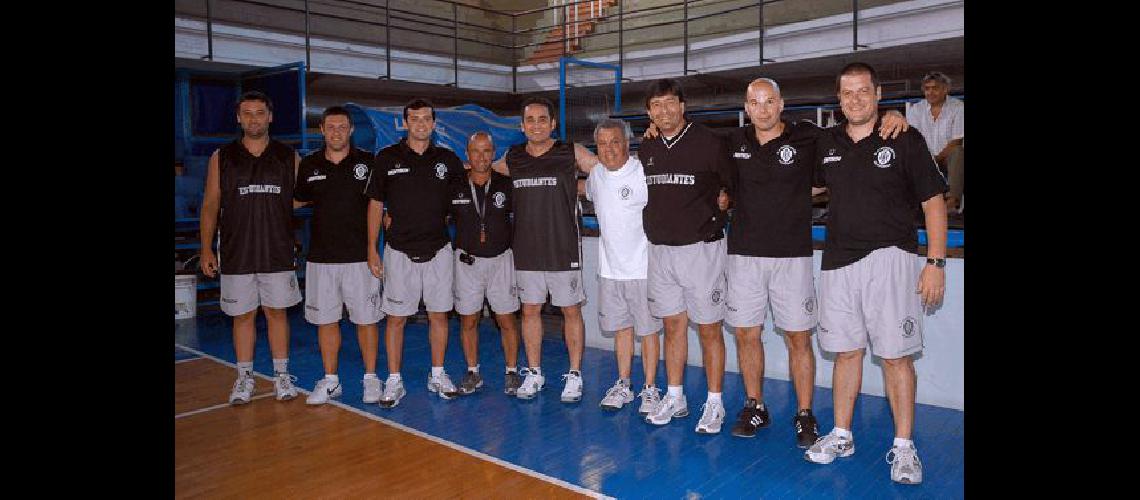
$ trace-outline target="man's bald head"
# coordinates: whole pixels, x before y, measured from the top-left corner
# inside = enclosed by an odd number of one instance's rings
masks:
[[[492,136],[488,133],[484,131],[480,131],[471,135],[468,140],[467,149],[468,162],[473,170],[481,174],[486,173],[490,170],[494,157],[495,149]]]
[[[777,98],[782,98],[782,96],[778,83],[773,79],[761,77],[762,78],[757,78],[750,82],[746,91],[752,91],[754,87],[758,89],[766,86]]]
[[[746,93],[745,109],[755,129],[759,132],[767,133],[771,131],[780,132],[778,128],[784,104],[778,84],[774,80],[767,78],[757,78],[748,85]]]

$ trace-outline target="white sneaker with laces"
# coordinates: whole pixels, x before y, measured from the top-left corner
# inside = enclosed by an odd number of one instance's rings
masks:
[[[824,464],[830,463],[838,457],[850,457],[855,451],[853,440],[845,437],[840,437],[833,432],[821,437],[805,452],[804,456],[805,460],[815,463]]]
[[[363,397],[363,403],[369,404],[376,403],[380,400],[383,390],[383,384],[381,380],[377,378],[364,378],[362,382],[364,390]]]
[[[620,410],[625,404],[633,401],[634,396],[627,383],[620,379],[608,390],[600,403],[601,408],[607,410]]]
[[[669,423],[673,417],[679,418],[689,416],[685,394],[675,397],[667,394],[654,411],[645,418],[647,422],[657,425],[664,425]]]
[[[298,377],[289,374],[286,372],[276,373],[274,381],[275,392],[275,396],[278,401],[286,401],[294,399],[299,394],[294,384]]]
[[[583,386],[581,375],[570,372],[562,375],[562,379],[565,380],[564,388],[561,394],[561,401],[564,403],[569,403],[580,402],[582,395],[582,384]]]
[[[341,384],[330,380],[326,378],[321,378],[316,384],[310,395],[306,399],[306,404],[311,405],[321,405],[327,403],[332,398],[336,398],[340,396],[342,392]]]
[[[520,399],[531,399],[544,388],[545,378],[543,375],[537,374],[526,368],[524,368],[519,372],[523,373],[524,377],[522,384],[516,392],[516,396]]]
[[[390,375],[384,385],[384,390],[379,402],[379,406],[386,408],[392,408],[398,405],[401,399],[407,394],[401,379],[397,379]]]
[[[917,450],[909,446],[897,446],[889,450],[886,456],[887,463],[891,464],[891,477],[892,481],[904,484],[918,484],[922,482],[922,466],[917,454]]]
[[[702,415],[695,429],[697,433],[708,434],[716,434],[720,432],[724,419],[726,413],[723,404],[719,401],[707,401],[702,405],[703,409]]]
[[[446,400],[450,400],[459,395],[459,391],[448,376],[446,372],[442,372],[438,377],[430,376],[427,385],[428,390],[434,393],[438,393],[439,397]]]
[[[234,405],[246,404],[251,401],[254,390],[255,382],[252,376],[240,375],[234,384],[229,399],[229,404]]]
[[[660,391],[658,388],[646,386],[642,390],[638,395],[641,399],[641,403],[638,411],[642,415],[647,415],[654,412],[661,401]]]

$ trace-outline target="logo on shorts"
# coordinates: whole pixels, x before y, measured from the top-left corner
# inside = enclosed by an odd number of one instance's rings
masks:
[[[903,332],[903,338],[910,338],[914,336],[918,329],[918,324],[916,320],[912,317],[908,316],[901,325]]]
[[[714,305],[719,305],[721,301],[722,295],[722,290],[718,289],[714,289],[711,294],[711,300]]]
[[[394,299],[389,297],[389,298],[384,299],[391,303],[399,305],[401,305],[405,302],[398,300]]]
[[[631,188],[627,185],[623,185],[620,191],[620,196],[622,200],[628,200],[632,192]]]
[[[728,311],[733,312],[738,312],[738,309],[726,303],[726,307]]]
[[[356,180],[365,180],[367,176],[368,170],[367,165],[361,163],[354,166],[354,174]]]
[[[367,299],[370,305],[374,307],[378,306],[379,298],[379,291],[375,291],[370,293]]]
[[[803,303],[804,310],[809,314],[813,313],[816,305],[816,301],[815,297],[808,297]]]
[[[318,311],[319,313],[320,309],[320,308],[316,306],[310,305],[306,305],[305,308],[309,310]]]
[[[575,291],[577,288],[578,283],[578,279],[577,277],[573,277],[570,282],[570,287],[571,291]]]
[[[289,286],[290,290],[293,290],[297,288],[297,279],[295,275],[290,279]]]
[[[224,297],[220,300],[222,300],[222,302],[233,304],[239,302],[235,299],[225,298]]]
[[[875,154],[874,165],[879,168],[888,168],[891,166],[891,162],[895,159],[896,155],[895,151],[890,147],[885,146],[878,149]]]
[[[492,197],[493,201],[494,207],[500,209],[504,207],[505,203],[506,195],[502,192],[495,192]]]
[[[827,334],[831,332],[826,328],[821,325],[819,325],[818,328],[820,333],[823,334]]]
[[[797,152],[795,148],[790,145],[784,145],[779,148],[777,152],[777,156],[779,161],[782,165],[788,165],[792,164],[795,158]]]
[[[654,298],[652,297],[647,297],[647,302],[651,303],[655,303],[656,302]]]
[[[443,163],[437,163],[435,166],[435,171],[437,179],[443,179],[446,177],[447,169],[446,165]]]
[[[512,297],[517,297],[522,291],[522,287],[515,285],[513,285],[508,288],[510,288],[510,292]]]

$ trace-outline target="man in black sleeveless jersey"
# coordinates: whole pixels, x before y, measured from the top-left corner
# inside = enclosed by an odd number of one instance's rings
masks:
[[[873,132],[879,120],[878,104],[882,91],[873,67],[862,63],[850,63],[837,76],[837,94],[846,121],[834,127],[818,142],[817,185],[826,185],[830,194],[827,234],[822,259],[819,292],[820,314],[819,340],[822,350],[837,353],[833,374],[834,429],[806,450],[804,459],[817,463],[830,463],[838,457],[849,457],[855,450],[851,427],[855,401],[861,386],[864,355],[868,342],[882,361],[885,386],[895,424],[895,439],[887,457],[893,481],[905,484],[922,483],[922,469],[912,437],[916,384],[912,355],[923,349],[922,330],[923,308],[933,308],[942,301],[944,291],[947,226],[945,198],[946,184],[921,134],[914,128],[893,139],[884,140]],[[922,213],[928,237],[927,259],[919,257],[916,223]]]
[[[348,110],[341,106],[331,106],[323,112],[320,124],[325,146],[302,158],[294,196],[300,202],[313,202],[313,212],[310,248],[306,268],[305,319],[318,326],[318,337],[325,373],[306,400],[307,404],[318,405],[340,396],[342,389],[337,370],[341,336],[339,322],[346,307],[351,321],[357,325],[357,335],[365,368],[363,380],[363,403],[378,403],[382,390],[382,381],[375,376],[379,334],[378,322],[384,315],[380,308],[381,281],[370,272],[367,263],[366,219],[368,200],[364,192],[372,170],[373,155],[350,144],[353,127]]]
[[[491,170],[495,148],[490,133],[479,131],[468,139],[467,152],[470,169],[467,173],[467,180],[458,186],[451,198],[451,214],[456,227],[455,242],[456,249],[454,299],[456,312],[460,315],[462,347],[468,368],[460,384],[462,394],[471,394],[483,385],[478,362],[478,323],[485,297],[489,303],[500,329],[506,368],[504,392],[514,396],[522,381],[517,368],[519,340],[514,314],[520,306],[515,280],[514,258],[511,248],[511,179]]]
[[[758,78],[747,86],[745,107],[752,124],[731,130],[728,138],[736,176],[735,208],[728,236],[726,323],[734,327],[740,373],[745,385],[746,400],[732,429],[733,436],[753,438],[758,428],[767,427],[771,420],[763,399],[764,350],[761,341],[762,326],[770,309],[777,332],[782,332],[788,350],[789,370],[796,392],[798,410],[792,421],[799,448],[808,448],[818,437],[818,426],[812,411],[812,393],[814,389],[815,359],[809,335],[819,320],[813,274],[811,223],[811,194],[818,139],[827,132],[810,122],[785,122],[780,120],[784,102],[777,82],[767,78]],[[906,129],[906,122],[900,113],[892,111],[885,116],[880,133],[886,138]]]
[[[553,104],[544,98],[529,98],[522,103],[522,128],[528,143],[512,146],[493,168],[512,177],[515,226],[512,240],[517,282],[522,303],[522,332],[529,365],[524,374],[524,380],[515,395],[521,399],[531,399],[545,386],[545,377],[541,369],[541,343],[542,339],[541,308],[549,294],[552,304],[561,308],[564,319],[564,329],[570,364],[561,398],[563,402],[579,402],[582,394],[581,361],[584,345],[584,326],[579,305],[586,299],[582,284],[581,257],[577,194],[577,173],[580,169],[588,173],[597,161],[595,156],[581,145],[553,140],[551,133],[555,126]]]
[[[643,142],[639,151],[648,187],[648,203],[643,211],[644,227],[650,243],[648,277],[650,311],[665,322],[665,349],[668,390],[661,402],[645,419],[656,425],[666,425],[674,417],[685,417],[689,413],[682,387],[687,350],[687,329],[689,319],[697,323],[708,387],[708,397],[696,429],[698,433],[719,433],[725,413],[721,397],[724,366],[724,343],[721,325],[724,315],[725,281],[724,273],[726,256],[723,229],[728,215],[716,204],[722,188],[731,192],[733,185],[732,167],[724,140],[705,126],[685,121],[684,93],[678,81],[668,79],[653,82],[647,91],[645,103],[648,113],[660,136]]]
[[[414,99],[405,106],[403,113],[408,132],[406,138],[379,151],[376,156],[374,170],[366,190],[370,199],[368,214],[368,262],[373,275],[384,278],[382,310],[388,315],[385,339],[389,373],[379,404],[386,408],[395,407],[406,393],[400,372],[404,329],[408,317],[416,313],[421,297],[426,306],[429,320],[429,339],[432,365],[427,388],[444,399],[452,399],[460,393],[444,370],[443,364],[447,341],[447,313],[453,309],[453,254],[446,223],[452,193],[466,178],[461,161],[451,150],[431,143],[435,122],[435,112],[431,103],[423,99]],[[387,228],[383,260],[377,250],[377,242],[385,206],[391,216],[391,226]]]
[[[291,226],[294,205],[293,191],[299,157],[291,147],[270,138],[268,133],[272,118],[272,103],[264,93],[250,91],[241,95],[236,107],[242,137],[218,149],[210,156],[200,223],[201,255],[200,266],[204,274],[212,278],[221,270],[221,310],[233,318],[233,337],[238,373],[229,401],[234,405],[250,403],[254,387],[252,364],[256,338],[255,321],[258,305],[266,316],[275,377],[275,394],[278,401],[296,398],[295,378],[287,373],[289,330],[285,309],[301,301],[295,270],[293,232]],[[216,229],[220,229],[219,252],[215,255],[212,244]]]

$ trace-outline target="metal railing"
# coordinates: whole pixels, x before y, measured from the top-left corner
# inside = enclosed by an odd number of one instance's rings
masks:
[[[303,17],[306,68],[313,68],[311,53],[315,23],[359,26],[360,30],[324,30],[322,36],[335,40],[381,40],[374,35],[382,31],[385,73],[378,78],[392,79],[392,44],[401,49],[451,56],[454,84],[459,87],[460,42],[477,47],[462,54],[465,59],[511,66],[512,90],[517,91],[518,67],[542,62],[534,58],[541,48],[561,45],[561,51],[546,55],[552,59],[584,51],[584,47],[603,37],[617,37],[616,45],[597,43],[588,51],[600,55],[616,55],[620,67],[630,46],[682,43],[683,74],[693,73],[689,66],[690,47],[693,38],[706,38],[713,34],[757,32],[757,65],[774,61],[764,56],[766,10],[778,4],[786,7],[783,23],[846,12],[846,0],[820,0],[817,15],[794,19],[803,4],[781,0],[681,0],[626,10],[625,0],[618,0],[611,6],[607,0],[553,0],[556,4],[534,9],[509,12],[448,0],[176,0],[176,14],[204,17],[206,27],[207,53],[202,59],[215,60],[214,25],[221,21],[247,26],[263,27],[274,16],[256,13],[263,10]],[[858,42],[858,21],[860,8],[898,2],[902,0],[851,0],[849,11],[852,17],[852,51],[868,47]],[[757,13],[754,23],[741,14],[753,10]],[[450,50],[443,50],[440,36],[451,41]],[[227,4],[226,12],[219,12],[218,3]],[[534,18],[538,19],[532,26],[519,28]],[[669,33],[680,27],[680,37]],[[641,40],[629,41],[631,35],[641,36]],[[695,31],[689,28],[695,24],[702,25]],[[395,42],[393,31],[401,41]],[[604,25],[606,30],[594,29]]]

